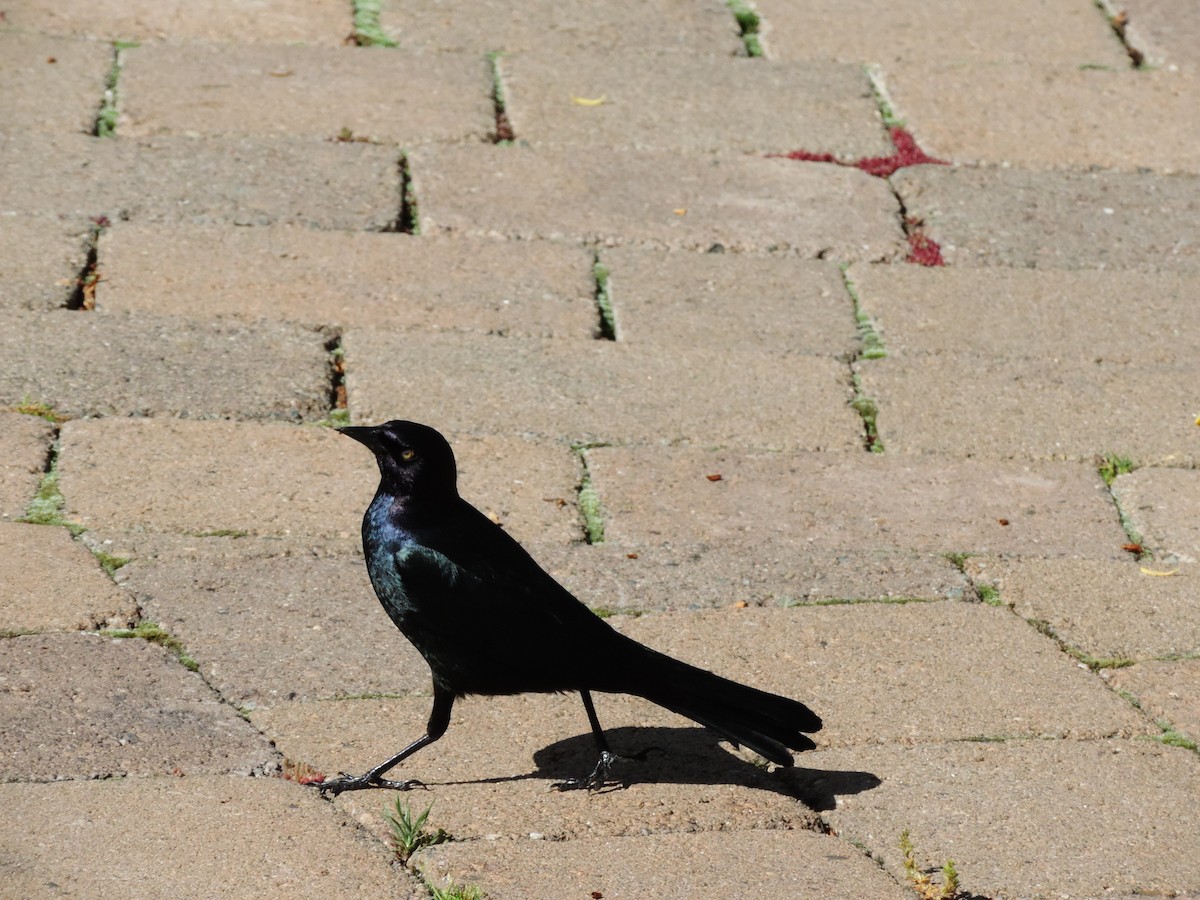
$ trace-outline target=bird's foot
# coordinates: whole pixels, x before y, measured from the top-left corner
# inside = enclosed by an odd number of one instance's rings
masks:
[[[321,782],[315,782],[310,785],[315,788],[324,796],[328,795],[336,796],[343,792],[375,788],[403,791],[419,788],[429,790],[425,784],[415,779],[401,782],[384,779],[378,776],[373,777],[371,772],[358,776],[350,776],[341,772],[337,778]]]
[[[572,778],[553,785],[552,789],[562,791],[584,789],[588,791],[601,790],[606,784],[611,766],[619,758],[609,751],[605,750],[600,753],[597,764],[591,773],[583,778]]]

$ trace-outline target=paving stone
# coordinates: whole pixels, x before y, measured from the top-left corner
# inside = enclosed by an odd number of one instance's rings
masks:
[[[864,310],[881,336],[890,356],[930,353],[1054,361],[1167,364],[1190,362],[1194,357],[1184,336],[1200,330],[1200,310],[1185,300],[1200,291],[1200,278],[1186,273],[1109,270],[1068,270],[854,265],[848,273]]]
[[[335,540],[345,552],[357,553],[361,519],[378,483],[378,470],[364,449],[330,429],[279,424],[140,419],[71,421],[64,425],[58,471],[68,517],[86,526],[108,532],[182,532],[198,539],[183,544],[185,554],[207,555],[205,536],[256,535],[286,539],[276,545],[279,552]],[[574,501],[580,474],[576,457],[568,446],[536,444],[517,438],[471,436],[449,432],[447,436],[457,453],[462,494],[521,539],[572,540],[582,534]],[[230,555],[247,552],[244,546],[234,543]]]
[[[438,0],[383,0],[381,18],[383,29],[405,50],[490,52],[544,49],[549,46],[598,50],[633,47],[656,53],[675,50],[709,54],[732,55],[742,47],[735,22],[726,5],[718,0],[612,0],[603,4],[572,4],[549,0],[531,0],[515,5],[496,0],[477,0],[467,6]]]
[[[32,785],[0,785],[6,814],[0,832],[6,851],[0,870],[14,896],[39,897],[62,893],[81,896],[118,895],[251,898],[272,897],[322,898],[391,897],[414,900],[428,896],[428,891],[400,867],[390,865],[390,854],[368,839],[311,792],[279,779],[213,777],[123,779]]]
[[[612,618],[623,633],[665,653],[742,682],[803,701],[824,718],[824,728],[813,737],[820,748],[860,744],[889,745],[1005,737],[1061,737],[1084,738],[1142,735],[1153,731],[1143,717],[1045,637],[1008,610],[981,604],[946,601],[934,602],[848,604],[794,609],[729,609]],[[796,765],[806,767],[811,754],[799,754]]]
[[[1061,897],[1188,893],[1200,890],[1200,837],[1178,810],[1200,801],[1200,763],[1193,752],[1142,741],[1039,741],[1035,740],[820,752],[804,757],[806,763],[837,769],[855,768],[878,775],[882,786],[841,800],[826,818],[838,836],[862,844],[898,881],[904,878],[898,836],[909,830],[919,867],[937,866],[953,858],[962,890],[982,896]]]
[[[1200,37],[1200,10],[1193,5],[1172,3],[1168,0],[1130,0],[1121,7],[1129,12],[1127,34],[1131,35],[1136,46],[1143,48],[1151,64],[1173,69],[1177,67],[1194,72],[1200,71],[1200,55],[1197,51],[1197,41]]]
[[[90,237],[88,224],[81,219],[64,221],[27,215],[0,215],[0,285],[0,310],[15,309],[47,310],[66,306],[78,287],[78,280],[87,263]]]
[[[500,61],[507,115],[518,139],[535,145],[606,148],[616,145],[687,152],[730,151],[752,153],[785,153],[802,148],[817,149],[847,158],[886,156],[892,152],[866,75],[861,66],[829,62],[767,63],[759,59],[647,53],[643,50],[581,52],[575,47],[558,47],[502,56]]]
[[[712,833],[582,839],[563,843],[514,839],[446,844],[420,851],[413,861],[426,880],[436,886],[476,884],[495,900],[508,897],[547,900],[569,896],[689,898],[697,896],[794,896],[903,898],[910,895],[857,849],[826,835],[808,831],[771,831],[755,830],[716,835]]]
[[[696,442],[703,444],[849,449],[861,446],[861,419],[848,405],[851,398],[845,364],[831,359],[789,353],[767,354],[750,351],[713,354],[702,346],[676,347],[672,352],[609,341],[570,342],[462,334],[450,335],[358,329],[345,332],[348,404],[356,420],[379,421],[394,417],[400,400],[406,417],[454,430],[534,435],[576,441]]]
[[[311,326],[396,326],[522,334],[590,337],[598,330],[599,318],[594,299],[593,254],[584,249],[546,243],[440,239],[398,234],[332,232],[285,225],[252,228],[118,223],[101,236],[99,255],[103,278],[96,288],[98,309],[155,311],[196,317],[227,316],[292,320]]]
[[[239,225],[259,225],[284,221],[319,228],[351,230],[383,230],[393,226],[400,211],[400,173],[395,148],[365,144],[263,137],[222,139],[163,136],[135,141],[116,140],[113,176],[121,183],[122,219],[200,223],[217,221]]]
[[[103,214],[116,206],[117,185],[114,180],[105,178],[100,171],[108,162],[114,143],[79,134],[15,132],[5,130],[0,137],[0,221],[8,220],[6,231],[13,225],[13,216],[58,219],[81,235],[86,232],[89,216]],[[94,156],[104,161],[94,166]],[[77,277],[80,271],[76,268],[71,277]]]
[[[887,261],[904,256],[894,199],[886,184],[855,169],[744,155],[682,156],[654,151],[610,151],[581,153],[576,149],[462,145],[416,148],[409,156],[423,233],[479,234],[524,239],[536,238],[705,250],[719,243],[726,249],[786,251],[809,257]]]
[[[1094,737],[1148,735],[1158,731],[1137,711],[1032,628],[1006,610],[976,604],[944,603],[868,604],[786,610],[729,610],[611,618],[618,630],[663,652],[751,685],[803,700],[822,716],[826,727],[814,737],[820,748],[865,744],[887,745],[1027,737]],[[470,786],[477,796],[485,784],[521,792],[589,771],[595,751],[580,702],[572,695],[527,695],[467,700],[457,704],[448,735],[405,765],[399,777],[416,777],[439,792]],[[644,700],[623,695],[597,694],[597,713],[617,753],[637,756],[621,761],[613,776],[651,793],[687,785],[741,786],[783,795],[810,792],[810,753],[797,756],[798,770],[762,770],[749,751],[718,752],[719,736]],[[252,720],[287,758],[325,773],[365,771],[422,733],[431,701],[426,691],[399,697],[316,703],[282,703],[253,711]],[[458,836],[519,835],[537,823],[508,825],[475,819],[445,826]],[[472,803],[479,818],[501,795],[488,793]],[[584,833],[576,826],[547,836],[561,838]]]
[[[399,155],[397,148],[353,142],[348,143],[281,138],[200,138],[165,136],[136,140],[90,138],[80,135],[31,135],[22,133],[0,137],[0,212],[73,217],[84,222],[91,217],[121,220],[252,225],[286,222],[320,228],[381,231],[394,226],[401,206]]]
[[[36,34],[7,31],[0,33],[0,79],[5,85],[4,112],[7,129],[26,131],[47,131],[92,133],[105,88],[113,52],[110,46],[94,42],[65,40]]]
[[[1200,158],[1191,111],[1200,103],[1200,79],[1180,72],[1145,72],[1132,70],[1127,64],[1102,70],[1054,60],[1034,66],[1025,61],[999,65],[938,61],[901,62],[887,69],[888,88],[897,111],[928,154],[965,165],[1010,164],[1028,169],[1101,167],[1112,170],[1200,173]],[[1037,115],[1030,115],[1029,96],[1037,96]]]
[[[54,434],[54,425],[37,416],[4,411],[0,411],[0,520],[20,517],[25,514],[28,504],[35,496],[46,467]]]
[[[248,418],[318,419],[329,411],[330,376],[324,336],[292,325],[265,323],[253,326],[230,322],[198,322],[188,319],[141,314],[135,316],[59,310],[41,313],[11,311],[0,314],[0,355],[6,362],[0,373],[0,403],[15,404],[31,399],[49,404],[67,416],[164,414],[194,417],[238,416]]]
[[[318,0],[242,0],[220,4],[196,3],[189,0],[61,0],[51,5],[32,0],[8,0],[5,6],[6,20],[15,28],[106,39],[239,42],[341,44],[352,31],[351,11],[341,4]]]
[[[816,816],[795,798],[785,782],[751,762],[717,748],[717,738],[685,720],[635,698],[599,697],[599,714],[616,752],[646,752],[644,760],[619,761],[612,777],[630,782],[624,789],[595,793],[552,790],[553,784],[591,772],[597,753],[578,695],[519,695],[514,697],[468,698],[455,706],[448,735],[401,765],[393,777],[421,779],[435,803],[428,825],[464,840],[501,836],[526,838],[535,832],[554,842],[582,837],[812,827]],[[384,760],[424,732],[430,701],[427,696],[289,704],[252,713],[252,720],[289,760],[330,776],[341,770],[358,773]],[[385,841],[390,830],[381,814],[394,795],[371,792],[340,795],[335,804]]]
[[[951,0],[881,6],[868,0],[824,0],[798,5],[782,0],[756,0],[768,56],[783,59],[837,59],[848,62],[889,63],[929,59],[968,60],[976,63],[1061,61],[1073,65],[1100,64],[1123,68],[1130,63],[1100,11],[1085,4],[1057,4],[1036,0],[1014,0],[1001,6],[965,4]]]
[[[997,587],[1000,599],[1025,619],[1047,623],[1061,640],[1087,654],[1100,659],[1144,659],[1148,657],[1200,652],[1200,612],[1195,603],[1195,579],[1200,574],[1194,566],[1169,566],[1155,562],[1075,560],[1006,560],[980,557],[967,560],[967,571],[975,581]],[[1170,576],[1147,574],[1168,571],[1177,573]]]
[[[394,143],[485,138],[494,127],[494,107],[490,97],[491,79],[487,62],[480,54],[411,55],[377,49],[236,45],[147,45],[127,52],[120,80],[121,134],[133,137],[163,134],[216,134],[303,135],[332,141],[346,128],[355,136]]]
[[[1114,688],[1128,692],[1136,697],[1144,711],[1158,721],[1165,721],[1194,740],[1200,740],[1200,658],[1176,660],[1150,660],[1125,668],[1109,670],[1104,673]]]
[[[1187,390],[1200,379],[1200,365],[1195,360],[1171,364],[1130,365],[1098,359],[1006,359],[974,355],[936,354],[873,360],[856,366],[864,394],[876,401],[879,438],[889,452],[961,454],[981,458],[1071,459],[1090,463],[1113,452],[1147,464],[1190,465],[1200,458],[1196,437],[1194,397]]]
[[[289,426],[279,423],[245,423],[159,419],[98,419],[64,424],[58,466],[60,488],[66,500],[65,515],[88,528],[109,532],[140,530],[219,535],[223,533],[353,539],[358,533],[362,511],[369,502],[377,480],[351,442],[326,428]]]
[[[738,543],[672,543],[670,532],[664,532],[665,540],[620,542],[608,540],[600,544],[538,544],[526,546],[541,565],[583,602],[596,609],[614,611],[637,611],[718,607],[741,603],[757,606],[789,606],[837,601],[963,598],[971,594],[964,577],[944,556],[880,551],[836,551],[814,552],[779,544],[766,544],[750,549]]]
[[[115,586],[85,546],[73,540],[67,529],[38,525],[0,522],[0,631],[11,632],[87,630],[108,627],[124,628],[139,615],[132,598]]]
[[[837,267],[831,263],[736,254],[696,254],[651,252],[628,248],[611,248],[600,254],[600,262],[610,271],[606,285],[615,316],[617,340],[672,349],[680,344],[696,346],[716,339],[721,347],[772,352],[786,349],[807,354],[848,356],[857,346],[852,304]]]
[[[1092,466],[1063,463],[1025,463],[869,454],[762,453],[688,448],[614,447],[587,451],[588,470],[602,506],[606,538],[624,546],[673,544],[679,554],[685,546],[725,545],[742,549],[751,556],[855,550],[930,553],[985,553],[1020,556],[1119,559],[1126,539],[1104,485]]]
[[[928,235],[939,244],[948,265],[974,266],[995,265],[1035,268],[1150,268],[1192,272],[1200,271],[1200,178],[1182,175],[1167,178],[1147,173],[1095,172],[1035,172],[1018,169],[983,169],[918,166],[900,170],[888,180],[900,194],[908,214],[926,222]]]
[[[1145,468],[1117,477],[1112,486],[1113,494],[1133,529],[1142,539],[1142,543],[1152,550],[1157,559],[1169,562],[1195,563],[1200,560],[1200,472],[1194,470]]]
[[[299,554],[243,558],[237,561],[172,556],[151,563],[134,562],[125,581],[147,616],[180,640],[198,663],[205,680],[227,700],[245,709],[296,699],[325,699],[348,695],[391,693],[428,688],[428,665],[394,627],[374,596],[362,559]]]
[[[198,676],[186,670],[169,651],[140,639],[115,639],[92,634],[16,636],[0,642],[0,735],[4,752],[0,757],[0,781],[25,780],[37,781],[171,773],[177,769],[187,774],[233,773],[245,775],[273,771],[277,764],[275,750],[229,706],[222,704]]]

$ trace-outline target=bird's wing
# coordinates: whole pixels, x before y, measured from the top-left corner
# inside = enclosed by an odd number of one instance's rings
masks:
[[[599,661],[619,636],[540,567],[517,542],[484,518],[487,529],[466,518],[451,539],[423,541],[419,535],[395,551],[395,563],[412,611],[401,627],[437,669],[436,659],[458,671],[457,681],[473,681],[472,670],[492,680],[502,671],[514,690],[560,690],[586,686]]]

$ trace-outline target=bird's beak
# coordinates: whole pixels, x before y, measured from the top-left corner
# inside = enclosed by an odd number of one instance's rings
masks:
[[[374,444],[375,428],[367,426],[347,426],[336,429],[338,432],[359,442],[372,449]]]

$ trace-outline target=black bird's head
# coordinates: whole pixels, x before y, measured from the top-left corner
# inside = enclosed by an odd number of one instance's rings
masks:
[[[431,427],[410,421],[394,420],[376,426],[349,426],[338,429],[341,433],[362,443],[374,453],[381,473],[381,489],[392,495],[403,498],[439,498],[456,496],[456,464],[450,445],[440,433]]]

